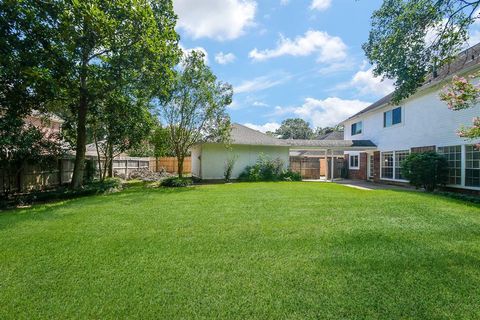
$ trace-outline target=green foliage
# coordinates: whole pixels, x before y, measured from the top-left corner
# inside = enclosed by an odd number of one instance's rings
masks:
[[[231,178],[234,166],[238,157],[238,156],[235,155],[230,157],[226,160],[224,174],[225,181],[228,182],[232,179]]]
[[[472,80],[479,76],[478,72],[476,75],[472,75],[467,79],[463,77],[454,76],[451,83],[444,88],[440,95],[441,100],[447,103],[449,109],[456,111],[471,108],[478,104],[480,97],[480,88],[478,84],[473,84]],[[475,117],[472,122],[474,124],[470,127],[461,127],[457,132],[459,136],[472,140],[480,138],[480,117]]]
[[[144,105],[154,97],[163,99],[169,95],[173,78],[173,68],[178,62],[181,53],[178,49],[178,36],[175,31],[176,18],[171,0],[161,1],[149,1],[135,0],[43,1],[0,1],[0,42],[1,46],[0,99],[0,114],[5,114],[3,108],[20,109],[15,116],[21,120],[32,108],[55,110],[66,120],[64,131],[66,140],[75,146],[76,156],[72,185],[77,188],[83,183],[85,151],[88,126],[91,120],[98,120],[98,115],[104,115],[105,105],[114,105],[115,112],[107,111],[113,114],[130,116],[131,111],[124,108],[140,104]],[[110,131],[110,135],[124,131],[119,126],[118,130]],[[121,141],[134,141],[131,136]]]
[[[254,166],[247,166],[244,170],[240,175],[238,179],[242,181],[249,181],[253,182],[264,181],[301,181],[301,177],[300,174],[284,169],[284,163],[280,158],[275,159],[271,159],[265,155],[261,154],[258,159]]]
[[[275,134],[280,136],[283,139],[311,139],[313,135],[313,131],[310,127],[309,123],[302,119],[298,118],[293,118],[291,119],[287,119],[283,121],[279,129],[276,130]]]
[[[56,189],[45,191],[39,191],[30,193],[25,195],[11,196],[7,199],[0,199],[0,208],[5,208],[20,205],[29,205],[37,203],[41,203],[55,201],[71,199],[80,197],[104,194],[108,194],[118,192],[124,188],[121,180],[117,178],[108,178],[103,181],[95,180],[90,181],[86,180],[87,183],[80,188],[75,190],[63,187],[60,187]]]
[[[480,196],[478,195],[468,194],[456,192],[455,192],[436,191],[435,194],[438,195],[462,201],[467,202],[478,204],[480,204]]]
[[[87,159],[85,162],[85,182],[90,183],[92,183],[94,180],[95,176],[97,172],[94,162],[92,159]]]
[[[288,181],[302,181],[302,178],[300,173],[292,171],[293,170],[288,169],[286,170],[284,170],[281,175],[281,180]]]
[[[440,185],[445,185],[448,179],[448,162],[445,157],[435,152],[424,152],[422,153],[412,153],[402,162],[401,166],[402,174],[409,182],[409,183],[417,188],[421,187],[430,192],[435,190]]]
[[[220,82],[205,63],[203,53],[199,51],[192,51],[184,57],[181,67],[177,74],[174,87],[171,96],[166,102],[161,104],[161,115],[169,131],[169,140],[176,157],[179,161],[178,174],[181,178],[183,172],[183,160],[192,146],[204,140],[228,143],[230,138],[231,124],[226,108],[232,101],[233,89],[230,84]]]
[[[157,125],[154,129],[150,137],[150,143],[153,147],[153,156],[157,158],[162,157],[170,156],[174,155],[171,144],[169,138],[169,134],[170,132],[168,128]]]
[[[170,177],[165,179],[161,182],[161,186],[166,187],[175,188],[182,187],[186,187],[192,185],[192,180],[191,178],[177,177]]]
[[[384,0],[383,5],[372,15],[372,25],[368,41],[363,47],[366,54],[370,61],[374,66],[374,74],[395,80],[396,89],[393,101],[398,102],[414,93],[425,81],[428,73],[434,74],[460,50],[468,38],[468,28],[478,17],[474,15],[475,10],[479,7],[480,1],[473,1],[453,0],[449,1],[427,0]]]

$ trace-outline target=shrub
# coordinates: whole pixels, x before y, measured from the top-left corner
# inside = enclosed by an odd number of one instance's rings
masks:
[[[256,182],[254,181],[279,181],[283,180],[290,181],[301,181],[301,175],[290,170],[285,170],[283,161],[278,158],[273,160],[261,154],[255,165],[246,167],[239,177],[239,180]]]
[[[102,181],[95,181],[85,184],[82,188],[74,190],[64,187],[60,187],[54,190],[42,191],[38,191],[11,197],[12,198],[0,200],[0,208],[5,208],[17,205],[27,205],[35,203],[39,203],[52,201],[65,200],[85,196],[114,193],[122,190],[123,186],[121,180],[116,178],[109,178]]]
[[[186,187],[192,185],[192,179],[188,178],[172,177],[164,179],[161,183],[161,186],[166,187]]]
[[[231,177],[233,170],[237,157],[235,155],[234,157],[228,158],[226,161],[225,166],[224,177],[226,182],[229,182],[231,179]]]
[[[402,163],[402,173],[405,178],[409,180],[410,184],[418,188],[423,187],[426,191],[431,192],[435,190],[440,185],[445,185],[448,178],[448,162],[443,156],[433,152],[413,153],[406,158]]]
[[[290,169],[283,171],[281,178],[282,176],[282,180],[287,181],[301,181],[302,179],[301,174],[297,172],[291,171]]]

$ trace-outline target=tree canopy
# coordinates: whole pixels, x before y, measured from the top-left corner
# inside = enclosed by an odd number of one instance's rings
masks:
[[[287,120],[282,121],[280,128],[276,130],[275,134],[279,136],[283,139],[311,139],[313,135],[313,131],[310,127],[309,123],[302,119],[298,118],[285,119]]]
[[[414,93],[425,81],[427,74],[431,73],[435,74],[439,68],[452,59],[463,47],[468,39],[468,28],[478,17],[477,11],[480,5],[480,1],[450,0],[384,0],[383,5],[372,15],[372,24],[368,41],[362,46],[369,60],[374,66],[373,74],[395,80],[396,89],[393,99],[396,103]]]
[[[231,125],[230,119],[225,109],[232,101],[233,89],[230,84],[219,81],[204,61],[204,53],[195,50],[185,55],[177,74],[172,93],[168,100],[161,104],[161,116],[168,128],[170,144],[178,160],[178,173],[181,178],[183,171],[183,162],[190,148],[195,144],[204,140],[219,142],[228,142],[230,137]]]

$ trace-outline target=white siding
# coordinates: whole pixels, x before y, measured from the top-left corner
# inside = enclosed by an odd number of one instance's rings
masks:
[[[203,144],[201,150],[201,179],[223,179],[226,161],[230,158],[235,157],[236,161],[233,170],[232,177],[233,179],[237,178],[246,167],[255,164],[261,153],[272,159],[280,158],[283,162],[286,169],[289,163],[289,147],[265,146],[233,145],[231,149],[226,149],[224,145],[218,144]],[[193,149],[192,152],[192,171],[193,173],[194,162],[197,162],[193,155]]]
[[[404,150],[413,147],[429,146],[434,145],[438,147],[443,146],[467,144],[466,140],[458,136],[456,132],[462,125],[470,126],[474,117],[480,115],[480,105],[473,108],[460,111],[455,111],[449,110],[446,104],[439,99],[439,91],[435,90],[422,95],[418,95],[401,104],[402,108],[402,123],[388,128],[383,127],[383,112],[396,107],[388,106],[345,122],[345,139],[361,140],[365,139],[370,140],[376,144],[379,150],[384,151]],[[363,121],[363,130],[361,134],[351,136],[351,124],[359,121]]]
[[[386,106],[353,119],[344,122],[345,128],[344,139],[349,140],[370,140],[376,144],[379,151],[383,152],[405,150],[409,150],[414,147],[436,146],[437,147],[462,145],[462,186],[470,189],[480,189],[473,187],[465,187],[465,146],[474,143],[458,136],[456,131],[463,126],[471,126],[473,118],[480,115],[480,105],[468,109],[457,111],[451,111],[439,97],[439,87],[417,94],[400,104],[402,108],[402,123],[384,129],[383,122],[383,115],[385,111],[396,108],[398,106]],[[351,136],[351,124],[359,121],[363,121],[363,129],[361,134]]]

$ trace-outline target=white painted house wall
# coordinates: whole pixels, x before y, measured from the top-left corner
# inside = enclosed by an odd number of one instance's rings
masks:
[[[400,105],[402,108],[402,123],[391,127],[384,128],[383,123],[383,112],[396,108],[396,106],[388,106],[360,116],[355,119],[349,120],[345,122],[345,140],[360,140],[367,139],[375,143],[380,151],[390,151],[408,149],[412,147],[435,145],[438,147],[444,146],[466,144],[466,140],[458,136],[456,132],[462,125],[471,126],[473,117],[480,115],[480,105],[473,108],[459,111],[455,111],[449,110],[447,106],[439,97],[439,89],[416,95]],[[361,134],[351,136],[351,124],[359,121],[363,121],[363,129]]]
[[[236,159],[232,174],[233,179],[237,178],[246,167],[255,164],[261,153],[272,159],[280,158],[283,162],[286,169],[289,163],[289,146],[275,146],[233,145],[231,149],[226,149],[224,145],[220,144],[202,144],[192,149],[192,174],[206,180],[223,179],[226,161],[234,156]]]
[[[344,122],[345,128],[344,139],[349,140],[370,140],[377,145],[378,151],[385,152],[405,150],[409,150],[414,147],[434,146],[439,147],[462,145],[462,182],[460,186],[470,189],[480,189],[475,187],[465,187],[465,146],[473,143],[458,136],[457,131],[462,125],[471,126],[473,118],[480,115],[480,105],[460,111],[451,111],[439,97],[441,87],[437,86],[418,93],[399,105],[402,109],[402,123],[385,128],[383,122],[384,112],[393,109],[399,106],[387,106],[362,114],[355,118]],[[362,120],[362,133],[351,136],[351,125]]]

